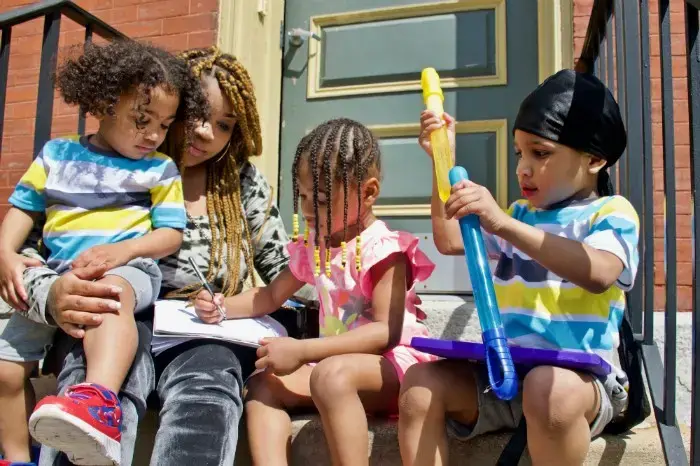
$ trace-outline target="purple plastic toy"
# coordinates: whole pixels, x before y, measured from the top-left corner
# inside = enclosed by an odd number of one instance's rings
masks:
[[[588,353],[556,350],[538,349],[510,346],[510,353],[513,361],[516,366],[532,367],[542,365],[557,366],[590,373],[603,377],[609,374],[612,370],[611,366],[603,359],[596,354]],[[463,359],[482,362],[485,358],[485,349],[483,344],[471,342],[414,337],[411,343],[412,347],[423,352],[451,359]]]

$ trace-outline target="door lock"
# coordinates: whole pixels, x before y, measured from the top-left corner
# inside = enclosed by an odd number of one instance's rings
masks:
[[[299,28],[294,28],[287,32],[289,40],[290,45],[296,47],[300,47],[308,38],[312,38],[320,41],[321,37],[317,34],[313,32]]]

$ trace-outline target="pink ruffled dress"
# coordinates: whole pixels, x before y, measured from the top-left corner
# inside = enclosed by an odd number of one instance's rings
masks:
[[[403,330],[400,344],[382,355],[395,366],[400,381],[410,366],[416,363],[437,360],[435,356],[418,351],[408,346],[413,336],[429,336],[428,328],[421,322],[426,318],[424,312],[415,306],[420,302],[415,290],[416,284],[427,279],[436,267],[418,247],[418,238],[406,232],[389,230],[384,222],[377,220],[361,233],[361,269],[358,274],[355,265],[356,238],[347,243],[347,265],[343,271],[341,248],[331,248],[331,278],[324,275],[325,252],[321,253],[321,275],[314,277],[314,249],[313,234],[310,235],[309,246],[305,247],[302,239],[289,243],[290,269],[297,279],[314,286],[318,292],[320,304],[319,323],[321,337],[338,335],[373,321],[371,268],[394,253],[400,252],[405,254],[411,267],[411,282],[407,284]]]

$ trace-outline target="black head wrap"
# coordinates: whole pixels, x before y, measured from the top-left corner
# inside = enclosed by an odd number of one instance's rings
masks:
[[[598,194],[604,196],[613,194],[613,188],[606,168],[615,164],[624,152],[627,140],[626,132],[618,105],[611,93],[601,81],[591,74],[580,73],[573,70],[562,70],[548,78],[523,100],[514,125],[514,129],[525,131],[601,158],[606,161],[606,165],[599,173],[597,187]]]

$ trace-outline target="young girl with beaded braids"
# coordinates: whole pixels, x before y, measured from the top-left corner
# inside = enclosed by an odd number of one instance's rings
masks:
[[[257,352],[256,368],[262,370],[249,379],[245,406],[251,455],[255,464],[270,466],[288,463],[291,426],[288,409],[316,406],[320,413],[334,464],[368,464],[367,451],[368,445],[366,413],[395,413],[401,378],[409,366],[434,359],[407,346],[412,337],[429,333],[420,320],[425,316],[417,307],[415,284],[430,277],[434,266],[418,248],[418,239],[405,232],[389,230],[385,224],[374,217],[372,207],[380,192],[381,162],[377,139],[366,127],[356,121],[340,118],[323,123],[302,139],[297,149],[293,167],[295,212],[293,221],[294,239],[289,245],[290,264],[270,285],[227,298],[202,291],[195,302],[196,313],[204,322],[217,323],[220,318],[214,304],[223,305],[228,318],[250,317],[269,314],[306,283],[315,285],[320,301],[320,338],[303,340],[288,338],[265,339]],[[298,200],[307,225],[303,240],[298,235]]]

